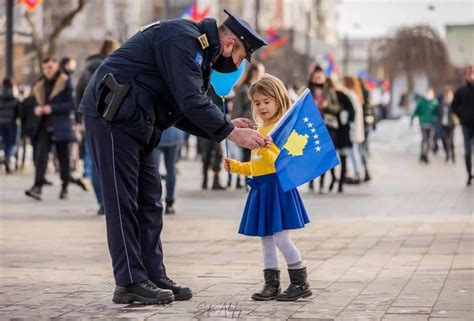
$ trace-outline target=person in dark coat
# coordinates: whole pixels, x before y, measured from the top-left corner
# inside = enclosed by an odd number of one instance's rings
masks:
[[[92,159],[92,152],[88,136],[82,123],[82,118],[80,113],[76,111],[76,124],[82,131],[84,154],[83,158],[84,164],[84,168],[82,181],[85,181],[85,186],[89,185],[89,181],[91,181],[99,208],[97,212],[98,215],[105,215],[100,180],[98,173],[97,168]],[[87,57],[84,69],[80,75],[76,88],[76,103],[78,107],[92,76],[106,58],[120,47],[120,43],[112,39],[108,38],[102,42],[99,53]]]
[[[184,142],[184,132],[174,127],[171,127],[163,131],[163,135],[157,148],[155,148],[153,153],[155,158],[158,170],[160,169],[161,155],[163,155],[165,168],[166,168],[166,194],[165,201],[166,205],[164,213],[167,214],[176,214],[174,205],[175,201],[176,175],[176,166],[180,149]]]
[[[34,110],[35,115],[40,117],[39,124],[34,136],[36,147],[36,168],[34,186],[25,192],[26,195],[37,200],[41,200],[41,193],[48,162],[50,150],[54,143],[59,161],[62,184],[61,190],[59,195],[60,199],[66,199],[68,195],[67,187],[69,182],[70,174],[69,159],[70,161],[69,143],[75,140],[74,125],[74,117],[73,113],[75,108],[74,102],[72,94],[73,90],[68,76],[59,70],[59,65],[55,59],[50,58],[46,58],[42,64],[43,77],[34,85],[33,91],[37,105]]]
[[[309,76],[308,87],[319,110],[327,128],[334,145],[337,145],[337,131],[339,127],[338,115],[341,110],[333,84],[329,77],[326,76],[321,66],[316,65]],[[320,186],[319,193],[322,194],[324,189],[325,173],[320,178]],[[332,169],[331,173],[333,185],[336,179],[334,169]],[[310,191],[314,189],[313,181],[309,181],[309,185]]]
[[[338,114],[338,119],[339,127],[337,130],[336,135],[335,146],[339,155],[341,165],[340,170],[340,175],[339,179],[338,192],[341,193],[343,192],[343,186],[346,179],[347,165],[347,159],[348,151],[352,146],[352,142],[350,136],[350,124],[354,122],[355,116],[355,111],[350,99],[342,89],[336,87],[336,93],[339,104],[341,108],[340,112]],[[335,183],[334,178],[330,185],[329,189],[331,190]]]
[[[470,65],[465,68],[464,73],[466,84],[458,89],[455,93],[452,105],[453,112],[459,117],[462,129],[464,140],[465,160],[468,177],[467,184],[469,187],[472,183],[473,174],[472,169],[472,158],[474,139],[474,65]]]
[[[7,175],[13,172],[10,164],[12,156],[15,154],[15,150],[17,146],[17,126],[16,121],[19,115],[19,109],[20,103],[18,99],[13,96],[13,83],[11,79],[5,78],[2,83],[0,98],[0,134],[4,147],[4,163]]]
[[[246,22],[226,11],[229,16],[219,28],[214,19],[205,19],[199,23],[181,19],[159,21],[143,27],[103,62],[92,77],[79,106],[90,142],[101,181],[106,217],[108,243],[113,265],[116,287],[113,298],[114,303],[130,303],[134,301],[151,304],[165,304],[175,300],[189,300],[193,294],[189,288],[179,286],[168,277],[163,261],[163,252],[160,236],[163,225],[162,187],[152,151],[158,145],[162,131],[173,126],[200,137],[219,142],[226,138],[246,148],[269,146],[271,141],[254,130],[255,123],[243,119],[229,120],[210,100],[206,93],[209,84],[211,69],[225,73],[236,71],[244,58],[251,60],[252,53],[266,43]]]
[[[459,121],[457,117],[454,113],[452,109],[452,103],[454,95],[452,87],[448,85],[444,86],[442,94],[438,98],[439,106],[438,125],[441,131],[441,135],[443,147],[445,152],[445,160],[447,163],[450,159],[454,164],[455,162],[454,131],[454,130]]]

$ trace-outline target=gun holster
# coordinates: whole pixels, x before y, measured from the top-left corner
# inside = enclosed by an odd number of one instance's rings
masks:
[[[115,117],[120,107],[130,88],[130,85],[123,85],[118,83],[113,74],[109,73],[102,78],[99,87],[98,112],[108,121],[112,121]]]

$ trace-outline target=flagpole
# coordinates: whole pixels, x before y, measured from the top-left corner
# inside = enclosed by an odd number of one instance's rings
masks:
[[[229,140],[225,139],[225,150],[226,158],[229,158],[229,150],[228,141]],[[227,114],[226,110],[225,97],[223,96],[221,96],[222,102],[224,116],[225,115]],[[231,178],[231,174],[232,173],[228,172],[228,182],[230,182]]]

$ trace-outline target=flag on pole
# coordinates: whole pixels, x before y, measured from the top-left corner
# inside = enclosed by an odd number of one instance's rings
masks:
[[[331,138],[312,96],[307,88],[299,98],[275,126],[269,134],[272,138],[275,145],[280,149],[280,153],[275,162],[276,172],[282,187],[284,191],[288,191],[316,178],[339,164],[339,162],[335,148]]]

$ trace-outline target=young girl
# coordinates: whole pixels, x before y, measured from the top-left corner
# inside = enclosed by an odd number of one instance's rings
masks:
[[[292,301],[312,295],[307,279],[307,271],[302,262],[300,253],[289,237],[289,230],[301,228],[310,221],[298,192],[296,188],[284,193],[276,175],[274,163],[280,151],[276,145],[272,144],[269,148],[261,148],[252,151],[251,161],[242,163],[231,159],[225,159],[224,167],[227,171],[253,177],[249,182],[251,188],[242,218],[239,233],[250,236],[257,236],[261,237],[263,253],[265,283],[261,292],[252,295],[252,300],[263,301],[275,299],[281,301]],[[260,133],[267,136],[277,122],[290,107],[290,100],[287,92],[282,82],[275,77],[267,74],[250,87],[249,96],[252,102],[253,112],[257,121],[261,122]],[[287,290],[281,293],[277,247],[284,257],[288,266],[289,277],[291,282]]]

